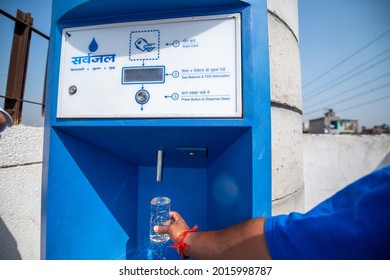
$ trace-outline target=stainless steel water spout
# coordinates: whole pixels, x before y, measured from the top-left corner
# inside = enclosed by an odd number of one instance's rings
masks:
[[[162,180],[162,175],[163,159],[163,152],[162,150],[158,150],[157,153],[157,174],[156,178],[157,182],[161,182]]]

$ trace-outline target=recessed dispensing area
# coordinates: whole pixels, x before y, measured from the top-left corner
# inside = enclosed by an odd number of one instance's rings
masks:
[[[149,213],[150,201],[152,197],[164,195],[170,197],[172,204],[172,210],[178,211],[187,217],[189,223],[197,224],[202,230],[219,229],[252,216],[252,205],[247,201],[252,201],[252,169],[250,165],[252,154],[252,140],[251,129],[243,127],[234,128],[230,127],[176,128],[177,127],[140,129],[117,127],[68,127],[54,130],[51,136],[57,139],[55,149],[57,156],[51,161],[52,169],[50,176],[52,184],[48,197],[47,217],[49,225],[47,252],[47,257],[51,259],[97,259],[147,259],[150,248],[149,233]],[[161,182],[156,180],[157,163],[157,152],[160,148],[164,153]],[[169,258],[179,258],[173,249]],[[150,132],[154,137],[146,137]]]

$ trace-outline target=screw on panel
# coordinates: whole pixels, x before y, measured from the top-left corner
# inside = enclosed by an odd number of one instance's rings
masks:
[[[73,85],[69,87],[69,94],[74,95],[77,91],[77,87],[74,85]]]

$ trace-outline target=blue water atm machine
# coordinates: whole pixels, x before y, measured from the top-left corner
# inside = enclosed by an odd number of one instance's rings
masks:
[[[171,198],[171,209],[179,212],[191,226],[198,225],[200,230],[218,230],[252,217],[271,215],[271,138],[267,9],[265,0],[141,0],[53,0],[53,6],[47,86],[47,102],[45,126],[42,215],[42,259],[155,259],[155,248],[149,238],[150,202],[154,197],[165,196]],[[180,258],[174,249],[167,249],[162,259]],[[163,249],[172,244],[169,240]]]

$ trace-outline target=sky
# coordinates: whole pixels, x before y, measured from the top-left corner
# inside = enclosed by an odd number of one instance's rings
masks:
[[[298,0],[301,65],[303,110],[303,121],[322,117],[328,109],[333,109],[338,117],[348,119],[357,119],[360,126],[372,127],[375,125],[390,124],[390,1],[386,0]]]
[[[327,109],[333,109],[338,117],[348,119],[357,119],[360,126],[372,127],[375,125],[390,124],[390,0],[298,0],[299,26],[299,41],[301,60],[302,95],[303,105],[303,121],[322,117]],[[45,58],[47,51],[47,41],[36,35],[32,39],[31,51],[27,81],[25,99],[38,102],[42,101]],[[34,27],[48,35],[50,30],[51,0],[0,0],[0,8],[15,16],[17,9],[31,13],[34,20]],[[13,22],[0,14],[0,34],[4,40],[0,40],[0,95],[5,95],[6,78],[8,71],[9,55],[12,39]],[[43,126],[43,119],[40,114],[40,105],[24,104],[23,121],[24,125]],[[4,105],[4,99],[0,97],[0,106]]]

